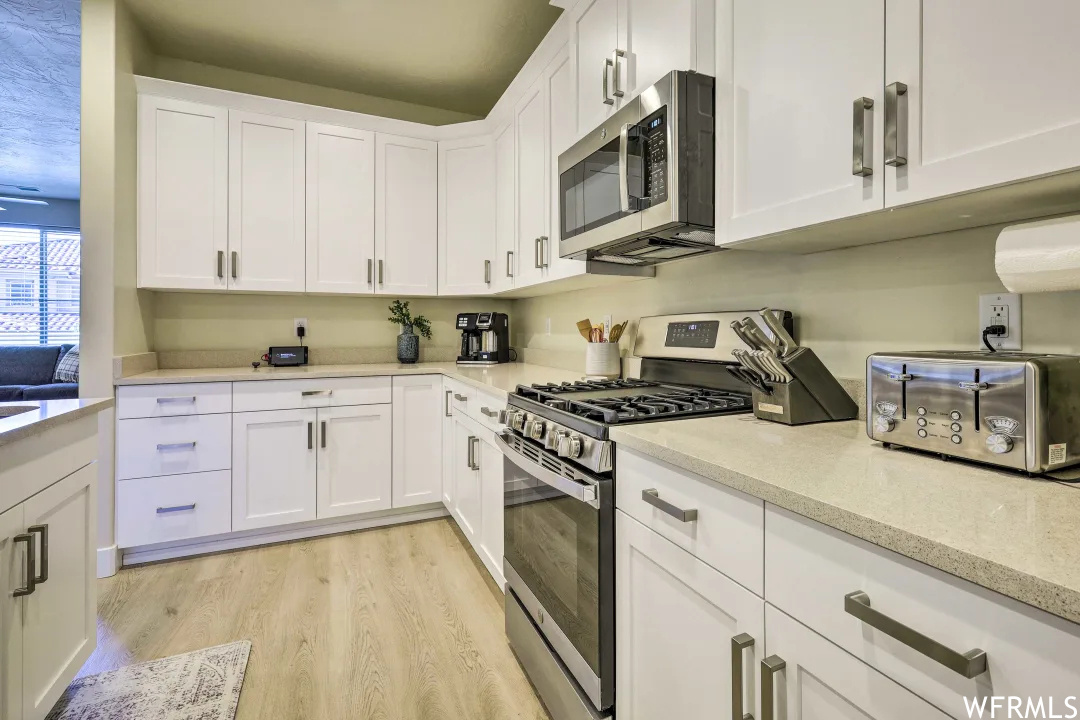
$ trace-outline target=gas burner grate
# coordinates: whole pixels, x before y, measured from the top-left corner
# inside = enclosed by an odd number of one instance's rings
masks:
[[[522,391],[536,390],[543,393],[562,394],[576,392],[587,392],[607,390],[633,389],[638,388],[657,387],[658,383],[634,379],[614,379],[612,380],[584,380],[572,382],[552,383],[540,383],[529,386],[518,386],[518,393],[523,395]]]
[[[666,386],[659,383],[637,380],[612,380],[554,384],[541,384],[518,387],[517,394],[536,401],[548,407],[593,421],[609,424],[665,418],[678,418],[747,410],[750,406],[750,396],[733,392],[700,388]],[[572,393],[593,393],[606,390],[623,391],[628,389],[642,392],[617,395],[574,399]]]

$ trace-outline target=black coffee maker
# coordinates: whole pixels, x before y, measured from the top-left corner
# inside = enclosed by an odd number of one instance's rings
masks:
[[[457,363],[464,365],[493,365],[510,361],[509,320],[506,314],[494,312],[482,312],[480,313],[462,313],[457,316],[456,326],[461,332],[461,347]]]

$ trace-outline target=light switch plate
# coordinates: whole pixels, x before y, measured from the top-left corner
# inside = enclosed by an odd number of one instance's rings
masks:
[[[987,339],[996,350],[1022,350],[1021,303],[1021,295],[1013,293],[996,293],[992,294],[979,295],[979,316],[978,339],[980,348],[985,348],[982,344],[982,331],[991,324],[1001,324],[1006,326],[1008,332],[1003,336],[991,336]]]

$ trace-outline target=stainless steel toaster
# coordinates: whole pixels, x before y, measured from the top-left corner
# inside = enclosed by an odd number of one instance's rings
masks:
[[[1080,356],[949,351],[943,352],[877,353],[867,358],[867,434],[878,441],[1034,473],[1052,471],[1080,463]]]

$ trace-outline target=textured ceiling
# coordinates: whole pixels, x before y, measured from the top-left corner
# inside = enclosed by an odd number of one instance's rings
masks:
[[[542,0],[126,0],[157,54],[481,116],[487,113],[562,11]]]
[[[0,0],[0,195],[25,195],[75,199],[79,197],[80,56],[80,0]],[[8,186],[28,186],[41,188],[39,193],[20,191]]]

